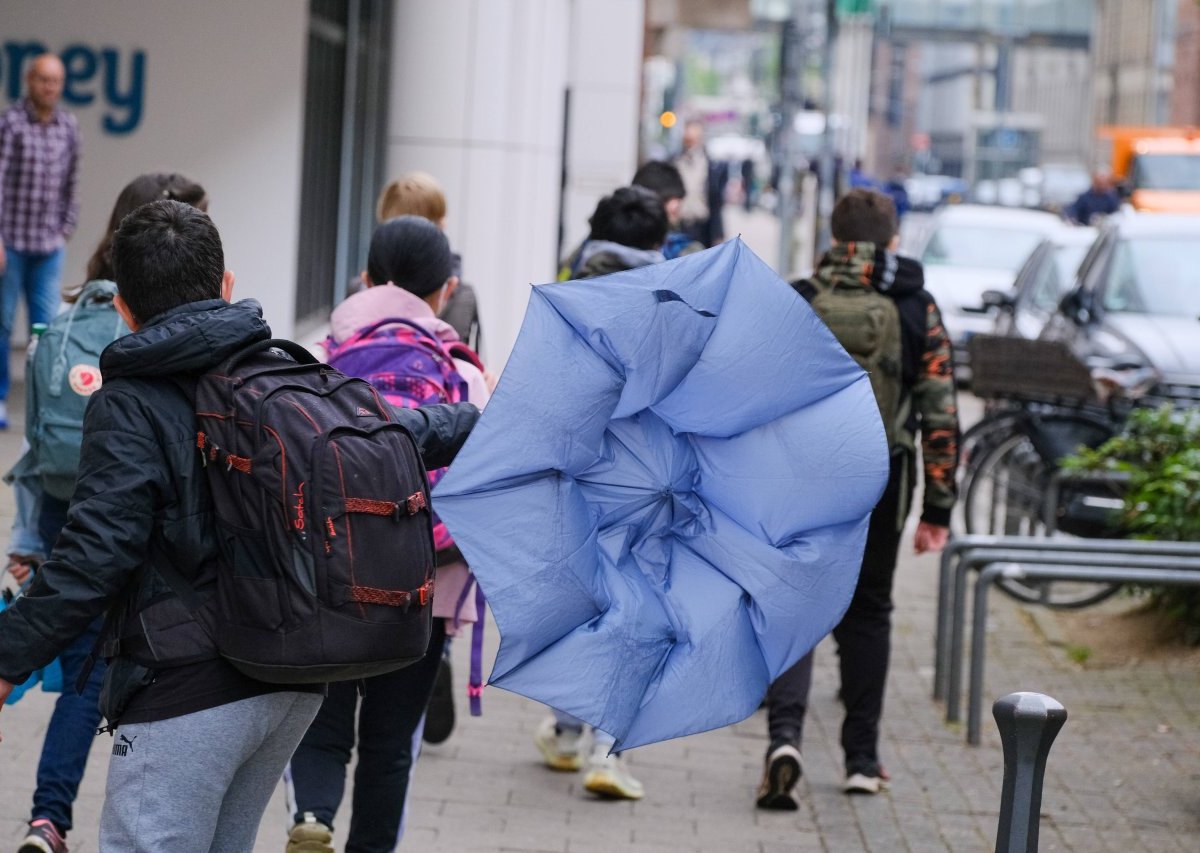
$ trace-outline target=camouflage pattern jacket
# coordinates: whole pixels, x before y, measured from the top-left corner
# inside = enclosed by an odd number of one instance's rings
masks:
[[[959,430],[951,346],[935,301],[923,286],[923,268],[916,260],[895,255],[866,242],[837,244],[822,258],[814,275],[816,279],[873,288],[895,299],[901,323],[903,399],[901,404],[903,428],[899,432],[897,449],[906,454],[906,467],[911,467],[916,454],[916,435],[920,433],[924,480],[922,522],[949,527],[951,511],[957,496],[956,472],[958,463]],[[812,283],[803,279],[792,286],[809,301],[817,293]],[[902,501],[900,524],[910,509]]]

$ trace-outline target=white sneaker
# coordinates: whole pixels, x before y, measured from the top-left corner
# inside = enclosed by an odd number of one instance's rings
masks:
[[[316,819],[315,815],[310,812],[304,812],[302,820],[294,825],[289,833],[286,849],[286,853],[335,853],[332,843],[333,834],[330,828]]]
[[[644,790],[642,783],[632,776],[622,757],[618,755],[609,755],[607,746],[598,746],[593,749],[588,761],[588,771],[584,777],[583,785],[587,791],[608,798],[637,800],[643,798]]]
[[[873,795],[889,789],[890,777],[885,769],[876,762],[857,762],[848,767],[846,780],[843,786],[843,791],[848,794],[862,794]]]
[[[793,794],[793,788],[802,775],[802,759],[799,751],[793,744],[781,743],[768,753],[764,766],[764,773],[757,792],[756,805],[761,809],[794,811],[798,809],[798,804]]]
[[[577,771],[583,767],[582,743],[583,737],[583,730],[559,729],[553,715],[543,720],[535,734],[535,743],[542,755],[545,763],[551,769],[562,771]]]

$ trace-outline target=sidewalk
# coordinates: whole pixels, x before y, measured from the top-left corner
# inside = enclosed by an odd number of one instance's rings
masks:
[[[530,701],[497,689],[486,690],[482,718],[462,717],[447,744],[425,749],[416,772],[403,849],[439,853],[514,851],[537,853],[609,853],[627,850],[660,853],[782,853],[786,851],[986,851],[994,844],[1002,774],[999,738],[988,719],[981,748],[965,747],[961,730],[944,727],[941,708],[931,701],[932,630],[936,600],[936,559],[912,556],[906,539],[897,580],[892,670],[883,728],[882,756],[893,777],[893,791],[877,797],[849,798],[842,794],[836,659],[829,643],[819,649],[798,813],[765,813],[752,808],[765,744],[763,713],[727,729],[632,751],[629,760],[648,792],[640,803],[594,801],[584,793],[576,774],[556,774],[541,767],[531,736],[544,711]],[[1050,755],[1043,805],[1041,851],[1194,851],[1200,828],[1200,689],[1195,671],[1166,664],[1083,672],[1042,639],[1028,613],[998,594],[991,601],[987,697],[1024,689],[1046,692],[1063,702],[1070,716]],[[24,827],[41,741],[54,697],[35,691],[0,715],[0,849],[14,849]],[[93,853],[110,739],[99,736],[78,803],[70,848],[77,853]],[[288,818],[281,787],[265,816],[255,851],[282,852]],[[12,429],[0,435],[0,464],[9,465],[19,452],[21,421],[16,411]],[[459,712],[464,715],[468,644],[460,641],[454,650]],[[0,525],[11,526],[11,492],[1,489]],[[489,622],[487,657],[494,654],[498,636]],[[343,832],[349,817],[345,808],[337,821]]]

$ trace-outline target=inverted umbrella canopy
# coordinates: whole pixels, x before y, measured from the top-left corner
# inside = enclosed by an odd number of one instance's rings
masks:
[[[434,496],[435,508],[471,564],[492,608],[502,641],[489,682],[572,714],[615,736],[620,749],[722,727],[752,714],[772,681],[834,627],[848,606],[858,576],[868,517],[887,480],[888,456],[878,409],[867,378],[805,302],[739,240],[680,259],[585,281],[535,287],[511,358],[483,416]]]

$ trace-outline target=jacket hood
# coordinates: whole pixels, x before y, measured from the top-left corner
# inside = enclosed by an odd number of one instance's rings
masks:
[[[460,337],[451,325],[439,319],[424,300],[399,287],[389,284],[368,287],[350,296],[333,311],[330,318],[331,336],[336,344],[341,344],[361,329],[385,319],[405,319],[418,324],[444,343],[456,342]]]
[[[585,278],[628,269],[632,269],[665,261],[662,251],[656,249],[642,250],[605,240],[589,240],[581,247],[576,265],[575,278]]]
[[[159,315],[137,331],[116,340],[106,348],[101,356],[101,370],[106,381],[120,377],[192,374],[205,372],[248,344],[272,337],[270,328],[262,317],[262,307],[257,301],[250,299],[231,304],[221,299],[213,299],[183,305]]]
[[[826,281],[837,279],[843,284],[852,282],[865,287],[870,286],[894,298],[914,294],[924,288],[924,274],[922,266],[917,260],[892,253],[869,242],[850,242],[831,247],[820,260],[814,278]]]

